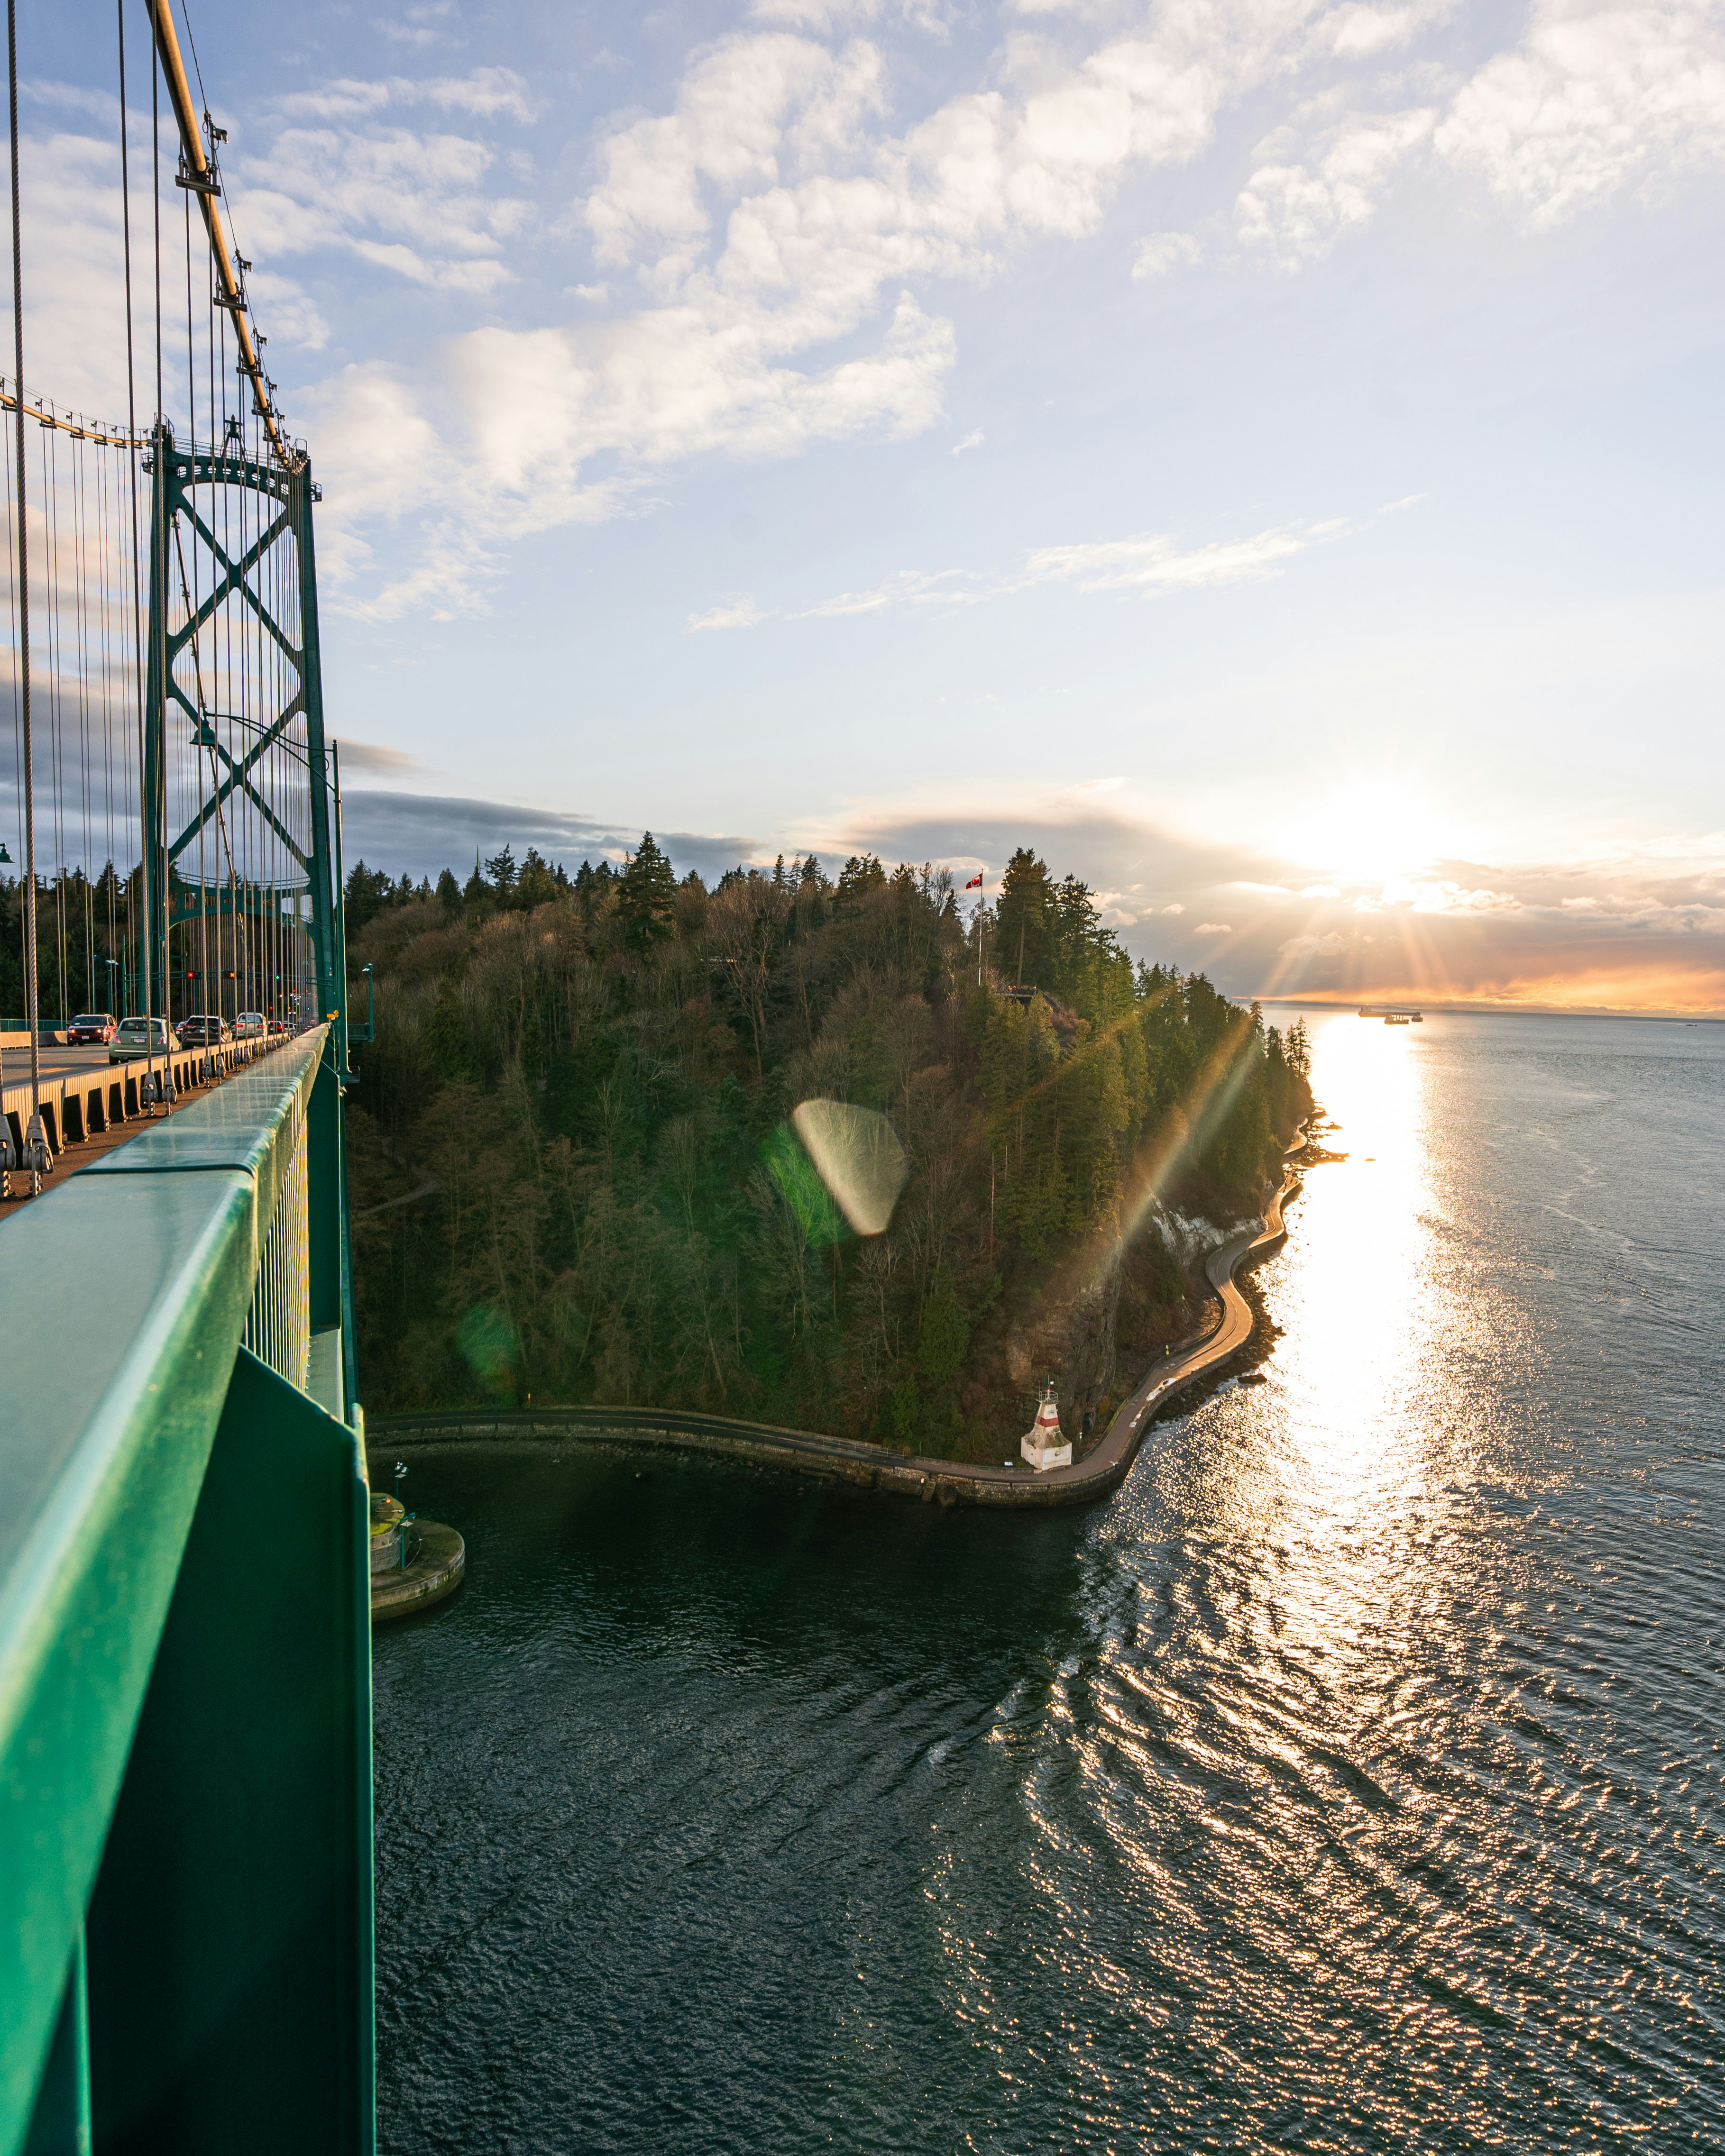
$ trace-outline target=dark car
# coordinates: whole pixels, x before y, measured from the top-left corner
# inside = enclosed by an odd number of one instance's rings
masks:
[[[207,1047],[223,1045],[231,1036],[231,1030],[223,1018],[211,1014],[193,1014],[182,1021],[177,1029],[177,1040],[182,1047]]]
[[[118,1023],[112,1014],[80,1014],[72,1020],[67,1029],[67,1045],[107,1045],[112,1039]]]
[[[285,1037],[290,1034],[290,1029],[285,1020],[280,1018],[272,1017],[269,1021],[268,1032],[271,1037]]]

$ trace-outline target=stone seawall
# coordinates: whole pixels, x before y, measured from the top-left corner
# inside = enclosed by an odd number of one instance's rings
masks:
[[[1082,1491],[1050,1486],[1050,1477],[900,1453],[886,1447],[721,1418],[656,1410],[591,1408],[367,1417],[367,1435],[380,1463],[389,1450],[450,1442],[565,1441],[716,1457],[813,1476],[942,1505],[980,1504],[1035,1509],[1091,1501],[1106,1486]]]
[[[1205,1270],[1220,1305],[1216,1325],[1203,1341],[1151,1372],[1118,1411],[1101,1440],[1072,1466],[1041,1473],[1025,1466],[988,1466],[904,1454],[873,1444],[691,1412],[612,1407],[476,1410],[367,1419],[367,1439],[378,1450],[444,1442],[553,1440],[701,1454],[813,1475],[947,1507],[966,1505],[1031,1510],[1087,1505],[1106,1496],[1123,1480],[1150,1425],[1179,1391],[1236,1353],[1250,1340],[1253,1317],[1232,1281],[1235,1270],[1278,1247],[1286,1236],[1281,1210],[1297,1180],[1291,1166],[1260,1228],[1237,1236],[1211,1254]]]

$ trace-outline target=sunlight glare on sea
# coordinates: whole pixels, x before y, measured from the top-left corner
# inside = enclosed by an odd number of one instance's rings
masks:
[[[1153,1431],[1122,1489],[1089,1513],[1026,1517],[906,1505],[701,1461],[654,1466],[576,1446],[467,1444],[419,1455],[419,1502],[468,1534],[470,1573],[459,1599],[377,1643],[382,2146],[653,2151],[1240,2151],[1558,2150],[1718,2146],[1725,1943],[1725,1577],[1721,1571],[1725,1027],[1444,1015],[1394,1029],[1344,1013],[1313,1019],[1315,1086],[1334,1130],[1255,1290],[1278,1331],[1260,1387],[1229,1383]]]

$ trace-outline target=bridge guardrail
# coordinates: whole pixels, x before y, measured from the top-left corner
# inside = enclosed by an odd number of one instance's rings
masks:
[[[367,1496],[360,1433],[310,1396],[342,1409],[339,1357],[318,1356],[343,1309],[339,1083],[327,1028],[320,1026],[95,1162],[0,1227],[0,1301],[12,1337],[30,1343],[0,1381],[0,2156],[94,2130],[96,2145],[230,2151],[248,2114],[306,2148],[367,2151],[372,2146],[369,1633]]]

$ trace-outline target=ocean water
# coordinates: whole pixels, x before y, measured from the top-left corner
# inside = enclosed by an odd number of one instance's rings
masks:
[[[1311,1172],[1284,1251],[1257,1275],[1279,1335],[1260,1389],[1228,1388],[1154,1431],[1122,1491],[1087,1514],[1034,1519],[904,1506],[747,1471],[540,1447],[454,1447],[413,1455],[413,1500],[469,1536],[469,1580],[449,1605],[378,1634],[376,1657],[381,2143],[387,2152],[1200,2151],[1725,2148],[1725,1026],[1479,1017],[1392,1029],[1340,1014],[1316,1019],[1315,1081],[1345,1158]]]

